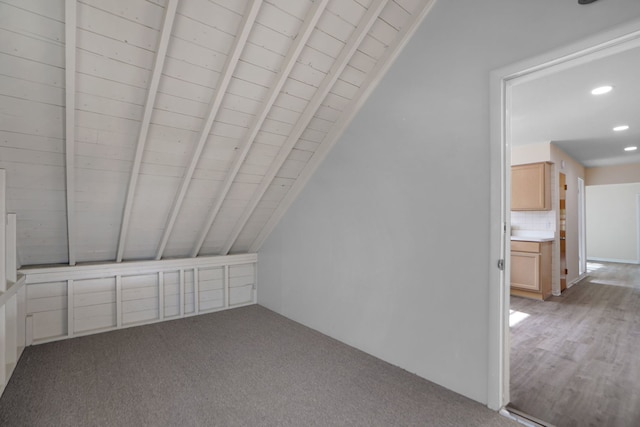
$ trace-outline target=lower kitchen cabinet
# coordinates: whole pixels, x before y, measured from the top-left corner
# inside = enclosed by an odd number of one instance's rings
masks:
[[[511,295],[519,296],[543,300],[551,296],[551,242],[515,241],[511,241]]]

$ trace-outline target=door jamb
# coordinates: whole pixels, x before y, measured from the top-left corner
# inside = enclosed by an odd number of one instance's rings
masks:
[[[578,177],[578,189],[579,193],[578,198],[578,234],[579,256],[579,278],[583,277],[586,273],[586,265],[587,263],[586,254],[586,192],[585,179]]]
[[[509,139],[509,122],[511,86],[534,79],[599,58],[640,46],[640,20],[635,20],[611,30],[586,38],[581,41],[494,71],[490,74],[490,136],[491,192],[490,249],[491,259],[489,297],[489,334],[487,407],[498,411],[509,402],[509,292],[505,278],[509,276],[509,258],[510,252],[507,238],[510,234],[510,177],[508,173],[510,164],[511,143]],[[501,269],[497,267],[499,260],[503,260],[505,268]]]
[[[640,193],[636,193],[636,211],[637,243],[637,248],[636,261],[639,265],[640,263]]]

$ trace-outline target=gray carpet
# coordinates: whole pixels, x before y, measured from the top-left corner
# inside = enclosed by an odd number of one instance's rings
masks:
[[[517,425],[481,405],[258,306],[250,306],[217,313],[30,347],[26,349],[0,402],[0,426],[12,426],[492,426],[512,426]]]

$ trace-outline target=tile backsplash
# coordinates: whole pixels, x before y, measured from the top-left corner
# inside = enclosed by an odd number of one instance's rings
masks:
[[[556,231],[556,212],[553,210],[549,211],[511,211],[511,226],[513,230],[527,230]]]

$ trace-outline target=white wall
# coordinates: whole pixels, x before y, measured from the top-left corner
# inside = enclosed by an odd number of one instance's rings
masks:
[[[393,67],[262,248],[259,263],[259,303],[282,314],[480,402],[487,402],[488,375],[489,271],[490,177],[489,110],[489,71],[537,55],[640,16],[640,1],[628,0],[598,2],[588,6],[579,6],[576,1],[440,0]]]
[[[587,259],[593,260],[640,263],[640,254],[638,254],[638,228],[637,196],[640,192],[640,183],[626,184],[586,186],[586,207]]]
[[[542,142],[544,143],[521,145],[513,146],[511,149],[511,165],[517,165],[541,162],[547,162],[551,161],[551,142]]]

